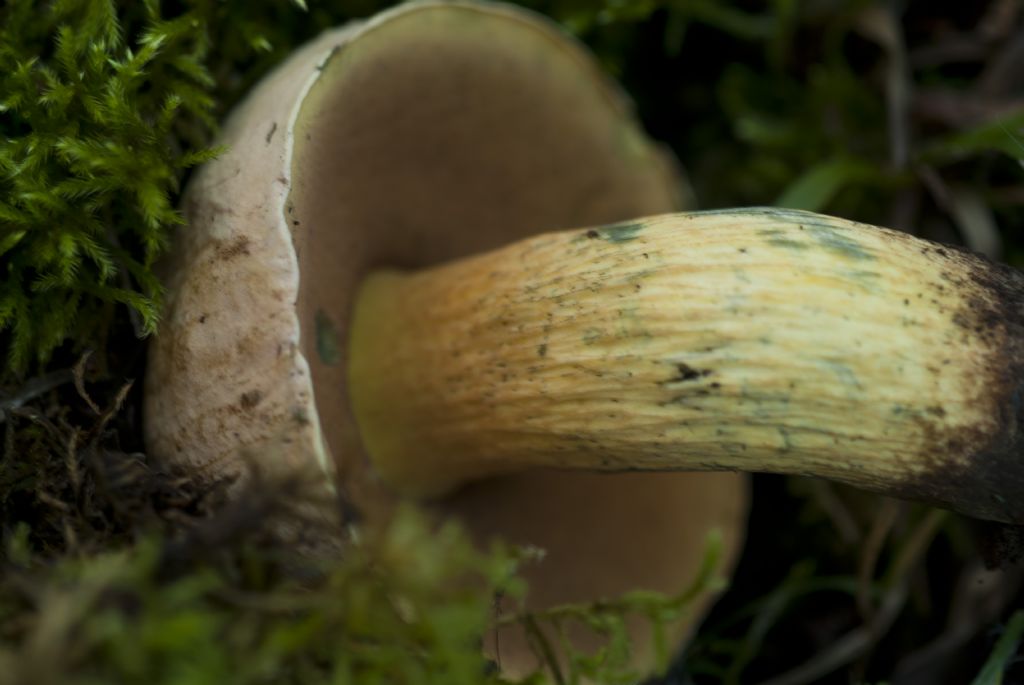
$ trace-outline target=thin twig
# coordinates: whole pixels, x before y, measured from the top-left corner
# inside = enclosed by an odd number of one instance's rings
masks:
[[[860,542],[862,535],[859,525],[848,507],[837,494],[834,485],[827,481],[815,479],[809,482],[811,494],[816,503],[829,518],[845,545],[855,545]]]
[[[870,621],[876,611],[870,600],[872,581],[876,565],[886,539],[893,527],[903,507],[893,500],[883,500],[883,505],[874,519],[860,556],[857,572],[858,581],[856,598],[858,609],[864,621]]]
[[[902,27],[891,6],[874,5],[866,8],[859,18],[858,27],[862,33],[879,44],[886,53],[885,85],[890,154],[890,165],[898,170],[906,167],[909,158],[910,142],[909,114],[911,97],[911,74]]]
[[[890,589],[883,598],[879,609],[875,614],[871,622],[862,625],[833,642],[831,646],[799,666],[783,674],[761,683],[759,685],[806,685],[817,681],[827,674],[835,671],[866,653],[877,640],[887,632],[902,610],[907,596],[907,584],[900,583]]]
[[[92,399],[85,388],[84,382],[85,368],[92,354],[92,350],[86,350],[81,356],[73,368],[73,374],[75,387],[79,395],[87,404],[94,413],[98,415],[101,414],[101,409]]]
[[[761,683],[760,685],[806,685],[814,682],[865,655],[888,632],[905,605],[909,586],[908,571],[923,558],[924,554],[948,515],[946,511],[932,510],[914,530],[906,541],[886,574],[889,587],[871,620],[849,632],[837,640],[829,647],[794,669]]]

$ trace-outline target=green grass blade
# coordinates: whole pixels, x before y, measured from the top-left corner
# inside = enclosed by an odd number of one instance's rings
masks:
[[[997,642],[987,661],[978,675],[973,681],[971,685],[1002,685],[1004,674],[1012,660],[1017,656],[1019,647],[1024,634],[1024,610],[1018,610],[1011,617],[1007,623],[1004,631]]]

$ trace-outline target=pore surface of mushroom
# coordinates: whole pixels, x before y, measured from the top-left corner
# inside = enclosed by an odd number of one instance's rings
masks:
[[[502,5],[420,1],[325,34],[296,53],[256,88],[225,125],[221,141],[229,151],[197,173],[185,195],[187,221],[166,267],[168,300],[163,326],[151,349],[145,404],[147,444],[155,457],[187,464],[213,478],[244,473],[243,452],[274,457],[260,468],[293,471],[324,470],[366,516],[386,516],[395,497],[365,456],[363,437],[350,411],[349,326],[358,285],[374,267],[422,267],[499,247],[537,233],[573,226],[597,225],[681,209],[685,187],[670,158],[644,137],[623,98],[579,47],[541,17]],[[640,588],[675,593],[687,585],[702,560],[706,533],[717,528],[724,538],[721,572],[728,573],[742,539],[747,497],[745,477],[735,473],[636,473],[611,476],[540,469],[497,476],[473,483],[435,504],[438,509],[461,518],[482,541],[494,534],[547,549],[546,560],[527,569],[532,606],[597,598]],[[502,669],[514,675],[535,667],[522,635],[509,628],[500,635]],[[650,663],[641,623],[633,626],[639,666]],[[710,598],[704,596],[675,634],[682,636]],[[582,632],[577,638],[584,648],[592,637]]]

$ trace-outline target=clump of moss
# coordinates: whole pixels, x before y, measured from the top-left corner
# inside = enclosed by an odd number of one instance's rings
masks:
[[[195,15],[165,21],[152,1],[139,6],[131,23],[138,27],[129,44],[115,4],[101,1],[25,2],[8,3],[0,15],[0,224],[5,228],[0,244],[5,267],[0,288],[0,331],[4,331],[8,364],[18,371],[32,360],[44,361],[70,335],[95,336],[112,314],[102,305],[124,303],[138,316],[140,334],[153,332],[158,316],[160,287],[150,268],[167,241],[170,228],[181,222],[172,202],[183,170],[210,157],[210,151],[184,151],[176,138],[187,119],[208,133],[213,125],[212,80],[203,63],[208,46]]]
[[[500,552],[480,554],[454,526],[430,532],[419,515],[406,510],[384,530],[371,531],[363,541],[349,544],[341,560],[318,568],[307,560],[306,573],[317,572],[316,580],[294,580],[294,571],[282,573],[283,561],[257,545],[247,550],[234,534],[231,550],[211,559],[210,550],[186,539],[177,545],[150,535],[127,547],[82,557],[65,556],[50,565],[29,552],[27,527],[17,527],[7,539],[0,605],[4,607],[0,660],[4,682],[52,684],[119,683],[327,683],[386,682],[474,684],[498,682],[494,669],[479,652],[479,641],[492,618],[491,593],[514,591],[511,557]]]

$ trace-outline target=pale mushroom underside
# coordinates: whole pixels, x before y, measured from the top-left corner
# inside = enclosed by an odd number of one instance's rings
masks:
[[[498,5],[425,2],[405,5],[372,20],[327,33],[298,52],[260,84],[226,124],[221,141],[229,150],[198,173],[187,192],[185,212],[190,225],[181,232],[168,268],[168,309],[153,348],[147,380],[147,441],[154,456],[199,468],[214,476],[244,471],[243,451],[280,460],[264,466],[298,470],[319,463],[334,472],[342,491],[370,516],[387,510],[392,499],[368,466],[349,407],[345,367],[351,304],[359,281],[372,267],[427,265],[489,249],[538,232],[621,220],[679,209],[684,186],[668,156],[646,139],[620,94],[578,46],[536,15]],[[738,474],[579,474],[534,472],[475,483],[437,506],[462,518],[481,539],[499,532],[512,541],[548,548],[546,562],[526,569],[532,606],[613,595],[639,588],[675,593],[687,585],[701,562],[706,533],[715,527],[726,536],[721,573],[728,573],[742,540],[747,481]],[[535,665],[520,635],[510,630],[501,636],[502,668],[518,674]]]

